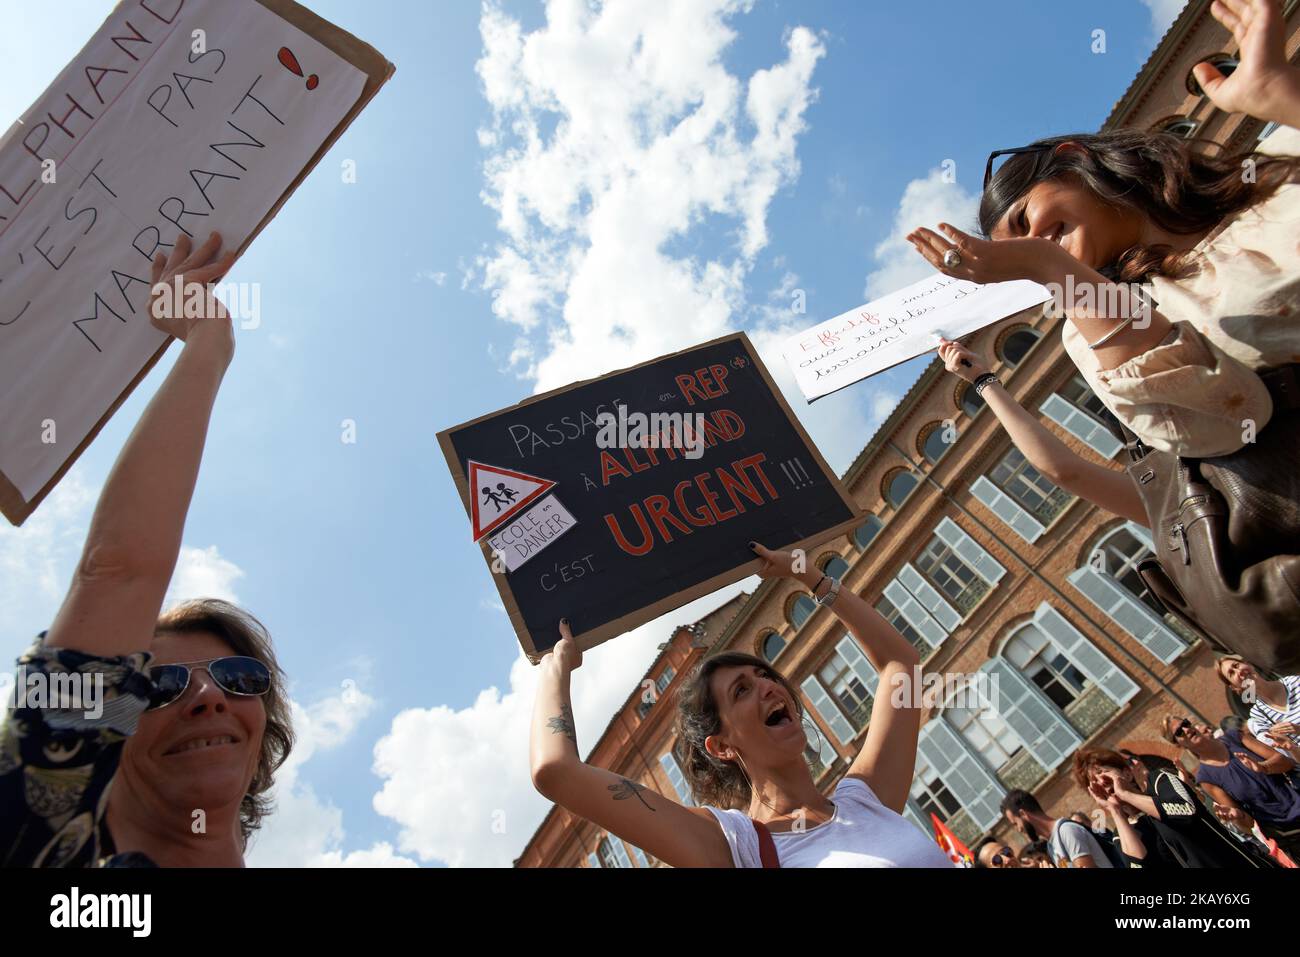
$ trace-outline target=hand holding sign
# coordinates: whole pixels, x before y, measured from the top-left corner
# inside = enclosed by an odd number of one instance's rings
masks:
[[[160,252],[152,263],[149,315],[152,325],[160,331],[187,343],[197,340],[208,342],[228,363],[234,352],[233,325],[226,309],[207,287],[222,278],[234,262],[234,251],[221,256],[222,236],[214,231],[201,246],[194,250],[188,237],[182,233],[176,240],[169,258]],[[193,303],[196,299],[200,301],[197,309]]]
[[[937,353],[949,372],[954,373],[967,382],[972,382],[979,376],[990,371],[987,362],[971,350],[961,344],[941,337]]]

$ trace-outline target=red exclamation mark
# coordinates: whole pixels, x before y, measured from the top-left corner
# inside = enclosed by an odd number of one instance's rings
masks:
[[[303,72],[293,52],[288,47],[281,47],[278,52],[278,58],[282,65],[299,77],[303,77]],[[312,74],[306,78],[306,89],[311,90],[316,88],[319,82],[317,74]]]

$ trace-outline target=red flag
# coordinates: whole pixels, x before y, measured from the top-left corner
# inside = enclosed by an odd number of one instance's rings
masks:
[[[966,846],[934,813],[930,814],[935,830],[936,841],[955,866],[966,867],[973,867],[974,861],[972,853]]]

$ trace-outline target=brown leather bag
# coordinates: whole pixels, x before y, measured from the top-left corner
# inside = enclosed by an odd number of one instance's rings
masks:
[[[1125,428],[1124,433],[1131,460],[1128,470],[1145,504],[1156,555],[1136,568],[1144,583],[1167,609],[1218,648],[1241,655],[1257,667],[1278,674],[1300,674],[1300,366],[1290,365],[1259,373],[1274,399],[1274,414],[1265,428],[1239,452],[1211,459],[1189,459],[1150,449]]]

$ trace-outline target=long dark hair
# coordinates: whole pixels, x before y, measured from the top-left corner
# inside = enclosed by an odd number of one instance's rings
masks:
[[[1121,129],[1107,132],[1050,137],[1033,143],[1043,150],[1013,155],[997,172],[982,195],[978,226],[986,237],[1025,193],[1039,182],[1073,175],[1093,196],[1114,207],[1135,210],[1170,232],[1187,235],[1212,228],[1225,218],[1269,198],[1285,182],[1300,173],[1300,158],[1247,151],[1227,156],[1213,156],[1192,150],[1192,142],[1171,133]],[[1099,271],[1118,281],[1139,281],[1153,275],[1176,277],[1186,275],[1193,264],[1189,251],[1176,251],[1165,245],[1135,245]],[[1081,150],[1056,150],[1063,143],[1079,144]]]
[[[673,750],[678,764],[697,804],[708,804],[725,808],[747,807],[751,798],[751,790],[745,775],[738,763],[719,759],[708,753],[705,747],[705,739],[722,731],[722,724],[719,709],[711,688],[711,676],[721,668],[753,666],[768,674],[788,691],[802,720],[803,708],[799,694],[786,678],[762,658],[739,652],[724,652],[704,658],[685,678],[677,694],[676,739]]]

